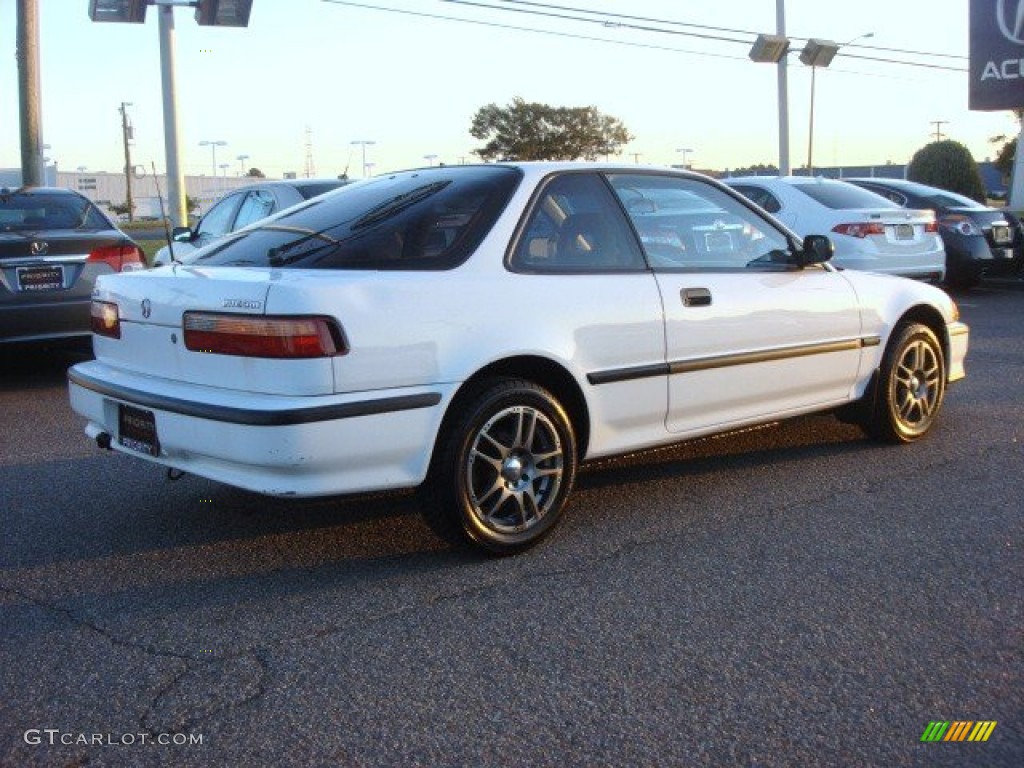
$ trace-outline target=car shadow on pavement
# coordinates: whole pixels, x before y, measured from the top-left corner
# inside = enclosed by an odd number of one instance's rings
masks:
[[[0,392],[50,388],[66,382],[67,368],[93,358],[91,340],[86,339],[56,343],[4,345],[0,347]]]

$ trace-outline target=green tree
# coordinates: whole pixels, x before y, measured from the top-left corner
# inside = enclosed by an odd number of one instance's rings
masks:
[[[470,132],[473,137],[487,143],[473,152],[485,160],[595,160],[599,157],[618,153],[621,147],[633,138],[623,124],[615,118],[600,113],[596,107],[555,107],[539,103],[528,103],[516,96],[508,107],[501,107],[493,103],[479,109],[473,118]]]
[[[250,168],[246,174],[246,176],[250,177],[259,178],[265,178],[265,174],[258,168],[254,167]]]
[[[186,213],[189,214],[199,209],[200,207],[200,201],[196,198],[194,198],[186,194],[185,199],[185,205]]]
[[[910,162],[907,173],[908,179],[962,194],[984,204],[986,199],[983,181],[977,164],[967,147],[961,143],[951,140],[932,142],[916,152]]]
[[[999,170],[1005,180],[1009,179],[1011,174],[1015,157],[1017,140],[1016,138],[1007,139],[1004,137],[994,137],[993,142],[1000,140],[1004,142],[998,151],[997,155],[993,163],[994,167]]]

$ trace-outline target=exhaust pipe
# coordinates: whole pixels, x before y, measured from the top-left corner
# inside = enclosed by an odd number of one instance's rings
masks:
[[[100,449],[107,450],[111,450],[112,436],[108,433],[104,432],[100,432],[95,439],[97,445]]]

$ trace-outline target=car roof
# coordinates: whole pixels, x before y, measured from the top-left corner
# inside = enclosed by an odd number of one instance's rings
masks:
[[[36,186],[23,186],[16,188],[9,188],[5,187],[0,190],[0,194],[7,195],[30,195],[35,194],[62,195],[79,197],[83,197],[81,194],[74,190],[62,187]]]

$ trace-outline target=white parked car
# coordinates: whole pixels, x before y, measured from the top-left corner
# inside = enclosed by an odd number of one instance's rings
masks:
[[[818,177],[734,177],[723,181],[760,206],[801,235],[824,234],[829,236],[835,247],[834,264],[839,267],[885,273],[938,282],[945,276],[946,255],[934,212],[929,210],[908,210],[879,195],[846,182]]]
[[[99,446],[270,495],[309,496],[420,486],[427,520],[438,533],[504,554],[524,549],[547,534],[561,517],[580,462],[815,411],[834,410],[884,441],[907,442],[925,436],[939,412],[948,384],[963,377],[969,332],[947,294],[922,282],[833,268],[828,237],[799,238],[724,185],[697,174],[627,165],[560,163],[495,164],[412,170],[369,179],[283,212],[197,252],[189,264],[100,278],[92,307],[95,359],[70,369],[70,402]]]

